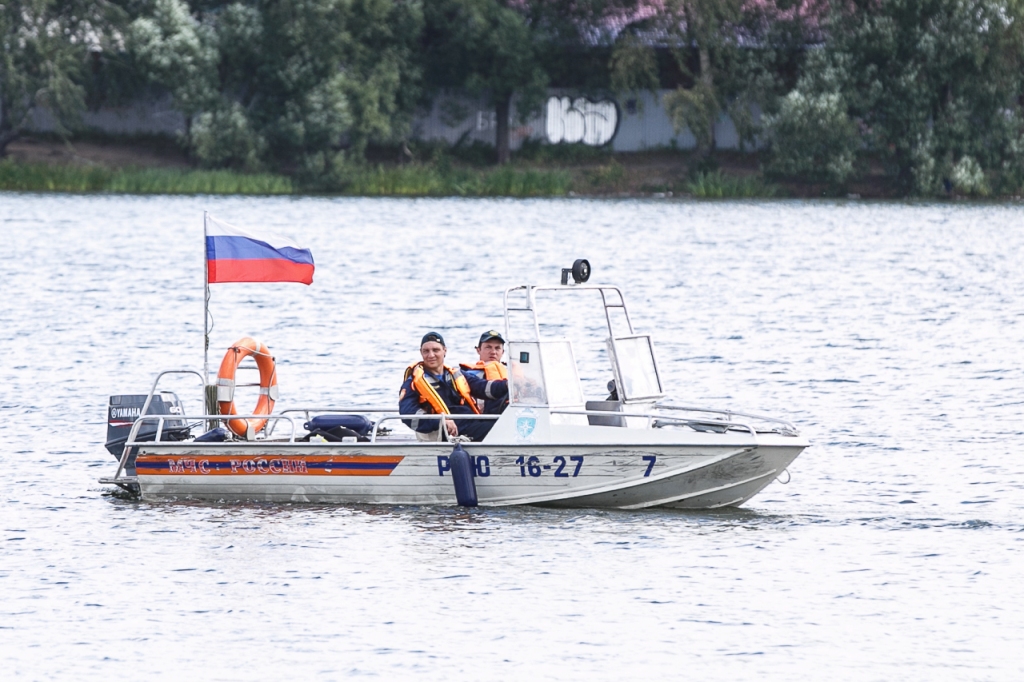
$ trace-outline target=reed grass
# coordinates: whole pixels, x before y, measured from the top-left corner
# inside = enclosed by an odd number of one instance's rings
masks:
[[[726,175],[720,171],[698,173],[693,180],[686,184],[685,188],[688,193],[697,198],[765,198],[777,196],[778,188],[774,185],[767,183],[759,176],[734,176]]]
[[[228,171],[216,171],[145,168],[110,169],[97,166],[88,167],[29,163],[17,163],[8,160],[0,163],[0,189],[16,191],[59,192],[107,192],[141,194],[245,194],[250,195],[293,194],[295,189],[291,179],[285,176],[269,174],[245,174]]]
[[[293,182],[290,177],[266,173],[245,174],[222,170],[214,171],[190,170],[183,171],[160,169],[139,169],[129,171],[121,170],[114,173],[105,189],[111,192],[142,194],[230,194],[253,195],[282,195],[293,194],[295,190]]]
[[[221,194],[266,195],[293,194],[317,190],[282,175],[266,174],[246,174],[223,170],[214,171],[147,168],[110,169],[98,166],[90,167],[8,162],[0,161],[0,190],[74,193],[103,192],[138,194]],[[335,186],[337,193],[361,196],[506,196],[517,197],[558,196],[567,194],[571,185],[571,175],[567,171],[505,167],[493,169],[453,168],[445,166],[409,164],[400,166],[370,166],[350,168]]]
[[[18,191],[42,191],[87,192],[103,191],[111,173],[107,168],[96,167],[51,166],[46,164],[22,164],[7,160],[0,163],[0,189]]]
[[[525,169],[506,166],[491,170],[438,168],[434,166],[411,164],[397,167],[378,166],[360,170],[349,175],[342,191],[346,194],[362,196],[500,196],[521,197],[558,196],[567,194],[571,185],[571,176],[568,172],[559,170]]]

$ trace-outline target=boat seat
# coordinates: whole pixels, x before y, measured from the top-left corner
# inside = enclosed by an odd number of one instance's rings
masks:
[[[588,425],[601,426],[626,427],[625,418],[621,416],[612,416],[588,415]],[[599,401],[587,401],[585,404],[586,411],[596,411],[621,412],[622,401],[601,400]]]

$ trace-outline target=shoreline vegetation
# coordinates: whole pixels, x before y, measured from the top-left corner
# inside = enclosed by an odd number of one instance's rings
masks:
[[[493,147],[477,146],[462,148],[423,144],[397,149],[375,149],[369,160],[320,174],[251,172],[195,168],[171,137],[84,136],[73,142],[42,134],[17,142],[8,158],[0,160],[0,191],[135,194],[178,194],[403,197],[583,197],[606,198],[635,197],[714,199],[774,198],[838,198],[899,199],[881,170],[841,192],[825,184],[766,181],[756,153],[720,154],[717,166],[700,168],[693,153],[671,150],[617,154],[581,145],[526,145],[508,165],[492,166]],[[1020,196],[986,197],[990,199],[1019,200]],[[951,193],[947,198],[968,198]]]
[[[0,3],[0,35],[6,40],[0,71],[0,158],[13,156],[0,187],[54,191],[266,193],[379,196],[561,196],[818,197],[998,199],[1024,195],[1024,3],[993,0],[898,0],[849,2],[584,0],[565,2],[522,0],[147,0],[140,2],[28,1]],[[147,129],[167,132],[162,153],[121,153],[119,160],[81,160],[88,141],[141,127]],[[42,128],[60,136],[74,159],[18,157],[18,147]],[[579,144],[631,140],[637,131],[667,147],[624,153]],[[452,144],[412,139],[439,123]]]

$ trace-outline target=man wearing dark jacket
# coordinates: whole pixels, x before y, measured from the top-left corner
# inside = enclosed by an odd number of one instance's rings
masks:
[[[507,368],[501,361],[504,351],[504,340],[500,333],[494,330],[490,330],[481,335],[478,345],[475,349],[478,354],[479,360],[474,364],[460,363],[460,368],[467,377],[473,376],[487,380],[491,382],[495,380],[507,380]],[[486,400],[477,400],[477,406],[483,414],[501,414],[508,405],[507,388],[505,394],[499,398],[488,391]]]
[[[420,349],[422,361],[407,368],[400,392],[400,413],[404,415],[427,414],[479,414],[475,399],[502,398],[508,395],[507,380],[490,381],[474,376],[467,376],[458,369],[447,367],[444,363],[446,347],[442,336],[436,332],[430,332],[422,338]],[[445,420],[448,437],[460,435],[468,436],[474,441],[482,441],[493,425],[493,421],[487,420]],[[436,440],[439,420],[412,420],[402,420],[424,440]]]

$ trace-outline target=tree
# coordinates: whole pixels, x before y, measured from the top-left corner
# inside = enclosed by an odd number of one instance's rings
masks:
[[[538,107],[544,96],[547,76],[540,64],[538,46],[528,24],[526,15],[498,0],[435,0],[425,6],[426,26],[423,49],[427,68],[426,81],[435,88],[462,87],[472,94],[486,96],[496,115],[496,145],[499,164],[507,163],[510,157],[509,122],[513,97],[519,95],[518,108],[521,116]]]
[[[425,63],[425,84],[435,92],[447,88],[462,88],[475,95],[484,96],[495,111],[497,125],[495,141],[499,163],[506,163],[510,157],[510,113],[514,100],[519,119],[524,120],[540,108],[552,73],[566,72],[564,61],[580,59],[581,53],[610,44],[611,28],[623,14],[636,8],[637,0],[449,0],[434,0],[425,5],[426,26],[422,50]]]
[[[977,194],[988,190],[983,171],[997,172],[1005,178],[1015,177],[1018,190],[1022,175],[1024,118],[1019,97],[1024,90],[1024,19],[1019,2],[998,0],[856,0],[838,7],[828,27],[829,39],[820,55],[809,61],[797,87],[799,98],[843,102],[848,115],[860,130],[859,145],[881,158],[898,191],[908,194],[935,194],[945,186]]]
[[[806,93],[797,87],[784,97],[777,113],[767,117],[765,122],[768,144],[768,159],[764,169],[768,175],[786,178],[794,178],[813,183],[825,183],[835,191],[842,187],[853,174],[858,142],[855,125],[848,115],[846,102],[838,92]]]
[[[345,144],[358,156],[369,140],[392,137],[406,123],[415,99],[417,72],[411,53],[422,19],[417,5],[393,0],[259,0],[252,2],[205,2],[192,9],[182,0],[156,0],[152,14],[133,21],[129,34],[131,47],[154,81],[169,89],[178,107],[191,123],[186,142],[203,164],[254,169],[268,164],[281,168],[298,168],[320,174],[337,165]]]
[[[351,38],[346,49],[345,70],[349,77],[345,83],[353,119],[350,135],[354,147],[361,149],[369,140],[386,141],[401,138],[407,133],[413,114],[422,94],[422,66],[417,52],[424,27],[423,11],[419,3],[394,0],[353,0],[349,10],[348,32]]]
[[[815,0],[788,2],[781,0],[666,0],[659,3],[641,4],[634,14],[635,19],[617,37],[610,64],[613,88],[621,92],[644,90],[657,91],[661,84],[654,52],[660,49],[670,53],[682,78],[664,98],[664,106],[677,132],[687,129],[695,136],[699,155],[705,159],[713,155],[717,147],[715,125],[723,112],[728,112],[736,126],[742,144],[755,141],[759,128],[751,115],[755,106],[770,112],[779,106],[778,98],[793,85],[786,76],[798,70],[806,43],[815,32],[823,7]]]
[[[109,49],[121,39],[117,27],[124,15],[117,7],[105,1],[89,2],[82,0],[4,0],[0,5],[0,120],[0,157],[5,156],[8,145],[27,130],[37,109],[50,112],[57,132],[65,136],[76,122],[85,105],[85,90],[81,83],[84,64],[89,53]]]
[[[155,0],[151,15],[136,18],[130,25],[127,32],[128,47],[150,80],[166,88],[172,96],[176,109],[185,116],[186,125],[190,126],[195,116],[214,107],[218,101],[217,65],[220,57],[215,33],[209,25],[205,26],[191,14],[189,7],[183,0]]]

